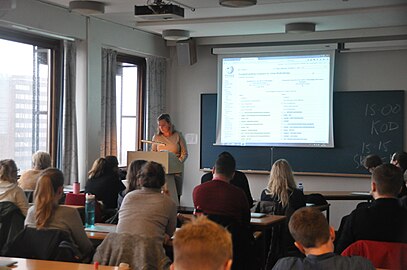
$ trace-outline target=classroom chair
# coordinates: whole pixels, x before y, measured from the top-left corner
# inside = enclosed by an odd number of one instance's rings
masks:
[[[168,269],[171,263],[170,259],[165,255],[161,239],[153,237],[142,236],[126,233],[109,233],[103,241],[97,248],[93,258],[94,262],[98,262],[102,265],[119,266],[120,263],[125,263],[129,264],[131,269]]]
[[[361,256],[366,258],[370,260],[376,268],[398,270],[407,269],[407,243],[384,242],[380,241],[363,240],[359,240],[349,246],[342,252],[341,256]]]
[[[3,254],[4,252],[3,248],[5,248],[9,242],[10,242],[23,230],[25,217],[21,212],[21,211],[13,202],[5,201],[0,203],[0,254]]]
[[[29,227],[25,227],[6,248],[4,256],[9,257],[15,257],[32,259],[49,260],[71,262],[80,262],[80,253],[76,246],[72,242],[69,233],[62,230],[54,229],[42,229],[38,230],[35,228]]]

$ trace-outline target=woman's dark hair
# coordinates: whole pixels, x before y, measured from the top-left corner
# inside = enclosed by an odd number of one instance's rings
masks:
[[[133,160],[130,165],[128,169],[127,179],[128,181],[128,188],[127,192],[129,192],[140,188],[140,185],[138,179],[138,174],[140,173],[142,166],[146,164],[148,162],[145,160]]]
[[[392,157],[392,161],[397,161],[397,162],[403,173],[407,170],[407,153],[405,152],[395,152]]]
[[[118,168],[119,163],[117,157],[115,156],[107,156],[105,157],[106,163],[105,173],[113,173],[119,176],[119,166]]]
[[[142,187],[153,188],[160,189],[165,183],[165,173],[163,168],[161,164],[152,161],[148,161],[141,169],[139,174],[137,178],[138,178]]]
[[[383,163],[381,158],[378,155],[372,154],[366,157],[363,162],[364,167],[369,170],[369,169],[374,168],[382,164]]]
[[[107,162],[105,158],[97,158],[99,159],[95,160],[90,171],[88,173],[88,178],[96,178],[104,174],[106,170],[107,166]]]

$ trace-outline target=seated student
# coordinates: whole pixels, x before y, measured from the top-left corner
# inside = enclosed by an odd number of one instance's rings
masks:
[[[27,211],[29,206],[26,196],[23,190],[18,186],[17,181],[17,177],[18,169],[14,160],[10,159],[0,160],[0,202],[7,201],[14,203],[21,211],[21,213],[25,216],[27,215]]]
[[[268,201],[273,202],[277,205],[276,209],[281,209],[281,211],[274,214],[286,215],[288,220],[294,211],[302,207],[306,207],[305,195],[304,197],[303,191],[297,188],[291,168],[288,162],[284,159],[278,159],[272,166],[268,183],[267,188],[262,191],[261,196],[261,201]],[[294,245],[294,240],[289,233],[287,224],[286,223],[283,238],[287,244],[287,250],[292,254],[298,253]]]
[[[403,177],[400,169],[391,164],[382,164],[376,168],[373,172],[371,180],[371,190],[374,201],[369,208],[358,208],[354,210],[346,220],[335,250],[339,254],[347,247],[358,240],[370,240],[390,242],[396,242],[407,243],[407,210],[400,206],[397,196],[403,183]]]
[[[232,269],[247,269],[251,265],[253,256],[251,246],[253,237],[249,229],[250,223],[250,211],[247,199],[243,191],[239,188],[229,183],[232,178],[235,171],[234,165],[234,161],[227,156],[222,156],[217,159],[215,164],[213,180],[206,182],[195,187],[193,191],[193,199],[194,207],[200,210],[211,219],[227,227],[232,234],[233,239],[233,257],[234,263]]]
[[[364,258],[356,256],[350,257],[346,257],[334,254],[334,246],[333,241],[335,237],[335,231],[328,223],[324,215],[319,210],[312,207],[305,207],[294,212],[289,222],[289,230],[295,240],[295,246],[307,256],[304,258],[292,257],[288,257],[280,259],[273,268],[273,270],[308,270],[321,269],[344,270],[353,270],[375,269],[372,263],[368,260]]]
[[[368,155],[363,161],[363,165],[371,174],[375,168],[383,163],[381,158],[378,155],[374,154],[370,154],[372,155]]]
[[[147,162],[141,169],[137,177],[140,182],[141,189],[137,189],[127,193],[119,210],[119,219],[116,232],[121,233],[137,234],[143,236],[155,237],[163,242],[173,235],[176,227],[177,213],[177,208],[175,202],[168,196],[162,193],[161,189],[165,182],[165,173],[161,164],[154,162]]]
[[[397,152],[392,155],[391,161],[390,163],[396,166],[401,169],[403,175],[404,183],[401,190],[398,195],[399,199],[400,198],[404,196],[407,196],[407,172],[406,174],[407,168],[407,153],[405,152]]]
[[[230,181],[231,184],[240,188],[243,190],[247,198],[250,207],[251,206],[253,205],[253,199],[251,194],[250,189],[246,175],[242,172],[235,170],[234,176],[233,177]],[[204,183],[213,179],[213,171],[205,174],[201,177],[201,184]],[[222,153],[218,155],[218,157],[225,156],[229,157],[235,163],[234,168],[236,167],[236,163],[234,157],[228,152],[222,152]]]
[[[78,211],[76,209],[57,204],[63,193],[64,176],[61,171],[55,168],[48,168],[41,173],[38,179],[36,188],[34,194],[34,205],[29,210],[24,224],[39,229],[47,228],[64,230],[69,233],[73,241],[78,247],[84,261],[93,252],[93,247],[84,230],[83,224]]]
[[[236,221],[248,226],[250,223],[250,211],[247,199],[242,189],[230,184],[230,181],[233,177],[235,170],[235,164],[234,159],[224,155],[219,157],[215,163],[213,180],[206,182],[195,187],[192,194],[194,207],[201,210],[206,214],[215,215],[221,215],[231,217]]]
[[[51,159],[50,155],[46,152],[40,151],[38,151],[32,155],[32,169],[23,172],[20,177],[18,181],[19,186],[23,189],[26,190],[34,190],[36,185],[37,180],[39,175],[42,171],[43,170],[50,167],[51,165]]]
[[[125,189],[124,185],[121,181],[119,175],[117,158],[113,156],[109,156],[105,158],[98,158],[93,164],[91,169],[88,174],[88,180],[85,187],[85,193],[90,193],[95,195],[97,200],[103,202],[104,209],[117,209],[118,193]]]
[[[268,183],[267,188],[262,191],[261,196],[261,201],[275,201],[280,203],[283,209],[285,209],[285,215],[290,216],[296,210],[302,207],[306,206],[305,197],[302,190],[296,188],[296,184],[294,178],[291,168],[288,162],[284,159],[278,159],[272,166]]]
[[[186,270],[190,269],[211,270],[227,270],[231,269],[232,261],[232,239],[230,234],[226,229],[202,216],[195,220],[182,226],[175,234],[173,239],[174,261],[170,268],[172,270]]]
[[[137,175],[141,169],[143,165],[147,163],[147,161],[145,160],[134,160],[130,163],[129,167],[129,171],[127,174],[127,188],[119,193],[118,202],[118,207],[119,209],[121,205],[126,194],[132,191],[137,189],[141,189],[140,183],[139,182],[137,178]]]

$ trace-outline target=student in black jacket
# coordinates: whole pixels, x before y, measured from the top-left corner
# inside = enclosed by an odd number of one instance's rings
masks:
[[[402,173],[399,168],[391,164],[384,164],[377,167],[373,172],[371,180],[371,189],[372,195],[375,200],[369,207],[363,207],[355,209],[350,215],[345,222],[344,227],[337,244],[335,251],[339,254],[347,247],[358,240],[369,240],[389,242],[396,242],[407,243],[407,210],[402,207],[399,202],[397,196],[403,183]]]
[[[92,167],[88,174],[88,180],[85,187],[85,193],[90,193],[95,195],[97,200],[103,202],[104,209],[116,209],[117,207],[118,194],[125,189],[125,185],[121,182],[119,174],[117,158],[112,156],[109,156],[105,158],[99,158],[94,162]]]

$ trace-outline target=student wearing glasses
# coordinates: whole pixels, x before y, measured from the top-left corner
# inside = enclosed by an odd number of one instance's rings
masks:
[[[10,159],[0,160],[0,202],[7,201],[13,202],[20,209],[22,214],[26,217],[29,206],[27,199],[23,190],[18,186],[17,181],[17,176],[19,169],[18,169],[14,160]]]

